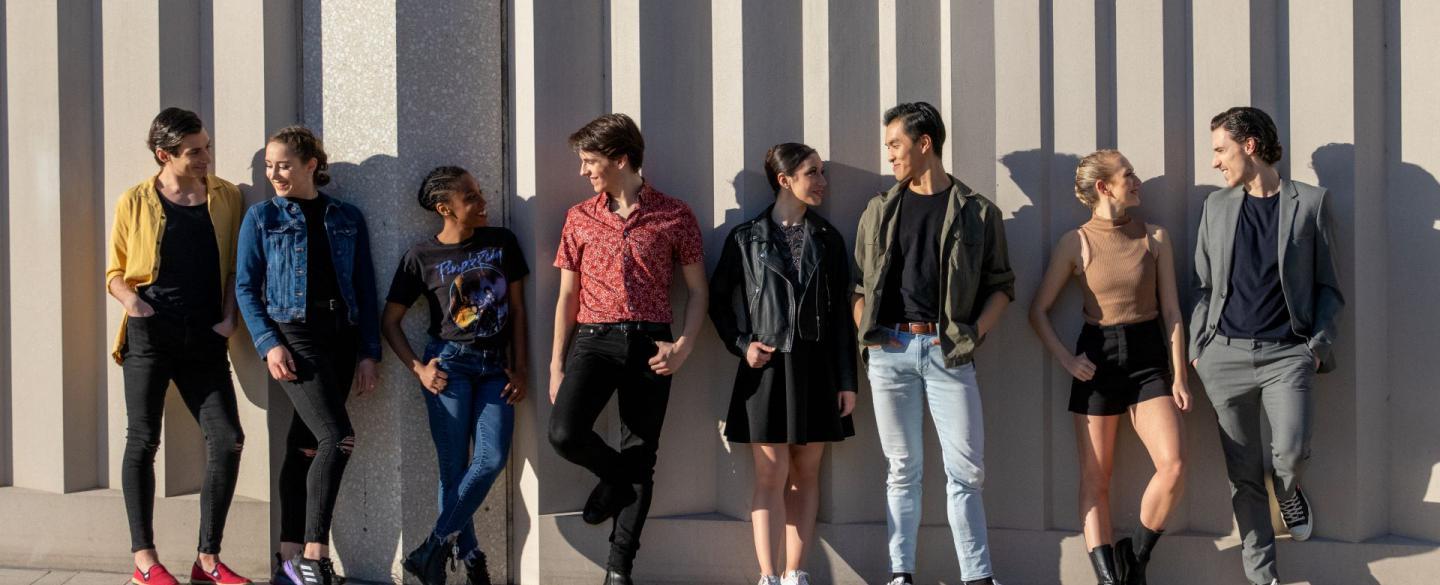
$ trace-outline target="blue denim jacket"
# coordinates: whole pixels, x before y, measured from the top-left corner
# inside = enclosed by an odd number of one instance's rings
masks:
[[[307,234],[304,215],[297,204],[280,196],[252,205],[245,215],[238,238],[236,288],[236,300],[257,351],[263,360],[269,350],[281,343],[276,323],[304,322],[307,308],[306,248]],[[321,193],[319,197],[326,201],[325,222],[340,292],[348,308],[348,321],[359,328],[361,358],[380,359],[379,330],[374,274],[367,227],[359,208]]]

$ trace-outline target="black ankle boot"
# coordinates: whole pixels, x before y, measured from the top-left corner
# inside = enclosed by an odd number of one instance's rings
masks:
[[[488,565],[487,560],[483,552],[476,550],[473,557],[465,562],[467,579],[468,585],[492,585],[488,572]]]
[[[1117,557],[1124,551],[1126,557],[1124,562],[1128,562],[1128,569],[1123,581],[1124,585],[1147,585],[1146,576],[1146,570],[1152,552],[1164,531],[1152,531],[1142,525],[1138,525],[1133,539],[1125,539],[1121,541],[1128,545],[1125,551],[1120,550],[1117,542]]]
[[[449,539],[441,539],[431,535],[418,547],[407,555],[403,562],[404,569],[413,575],[424,585],[446,585],[446,564],[450,559],[453,552],[452,544]]]
[[[1117,568],[1115,550],[1111,545],[1102,545],[1090,551],[1089,555],[1098,580],[1098,585],[1123,585],[1117,576]]]

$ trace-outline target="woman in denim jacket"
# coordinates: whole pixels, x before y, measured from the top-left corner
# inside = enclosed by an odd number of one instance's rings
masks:
[[[393,278],[382,318],[382,332],[390,347],[420,383],[438,459],[439,475],[439,514],[427,539],[404,559],[404,568],[426,585],[444,585],[446,561],[454,548],[457,559],[464,560],[469,585],[490,585],[485,557],[479,549],[472,518],[507,461],[514,421],[513,405],[525,397],[528,367],[523,280],[529,270],[515,235],[504,227],[488,227],[486,203],[476,178],[460,167],[444,166],[431,170],[417,193],[420,206],[442,218],[440,233],[416,242],[403,256]],[[423,295],[428,306],[429,340],[422,358],[415,355],[401,325],[408,308]]]
[[[359,396],[375,388],[379,348],[375,285],[366,224],[358,208],[316,190],[329,182],[324,145],[305,127],[293,126],[282,129],[269,139],[265,151],[266,174],[278,196],[250,207],[240,229],[237,268],[237,301],[256,348],[275,380],[279,381],[295,407],[279,481],[281,561],[273,581],[295,585],[332,585],[334,575],[328,556],[328,536],[341,478],[354,446],[354,432],[344,404],[352,389]]]

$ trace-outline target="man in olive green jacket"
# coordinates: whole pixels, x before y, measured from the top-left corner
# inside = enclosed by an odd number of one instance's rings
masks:
[[[924,407],[927,402],[939,436],[947,481],[947,508],[962,579],[967,585],[994,585],[981,492],[983,480],[983,423],[972,353],[1013,297],[1014,275],[1009,265],[1000,211],[994,204],[945,172],[940,157],[946,133],[938,111],[928,103],[902,103],[885,114],[885,142],[897,185],[872,199],[861,217],[855,241],[854,313],[866,358],[882,448],[888,461],[887,520],[892,575],[888,585],[912,584],[920,513]]]

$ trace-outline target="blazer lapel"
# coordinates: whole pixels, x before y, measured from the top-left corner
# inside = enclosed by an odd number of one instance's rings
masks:
[[[1280,216],[1277,241],[1278,249],[1278,265],[1282,268],[1280,272],[1283,278],[1286,253],[1291,236],[1291,232],[1295,215],[1298,208],[1298,191],[1291,180],[1283,180],[1281,192],[1277,195],[1280,197],[1278,212]]]

